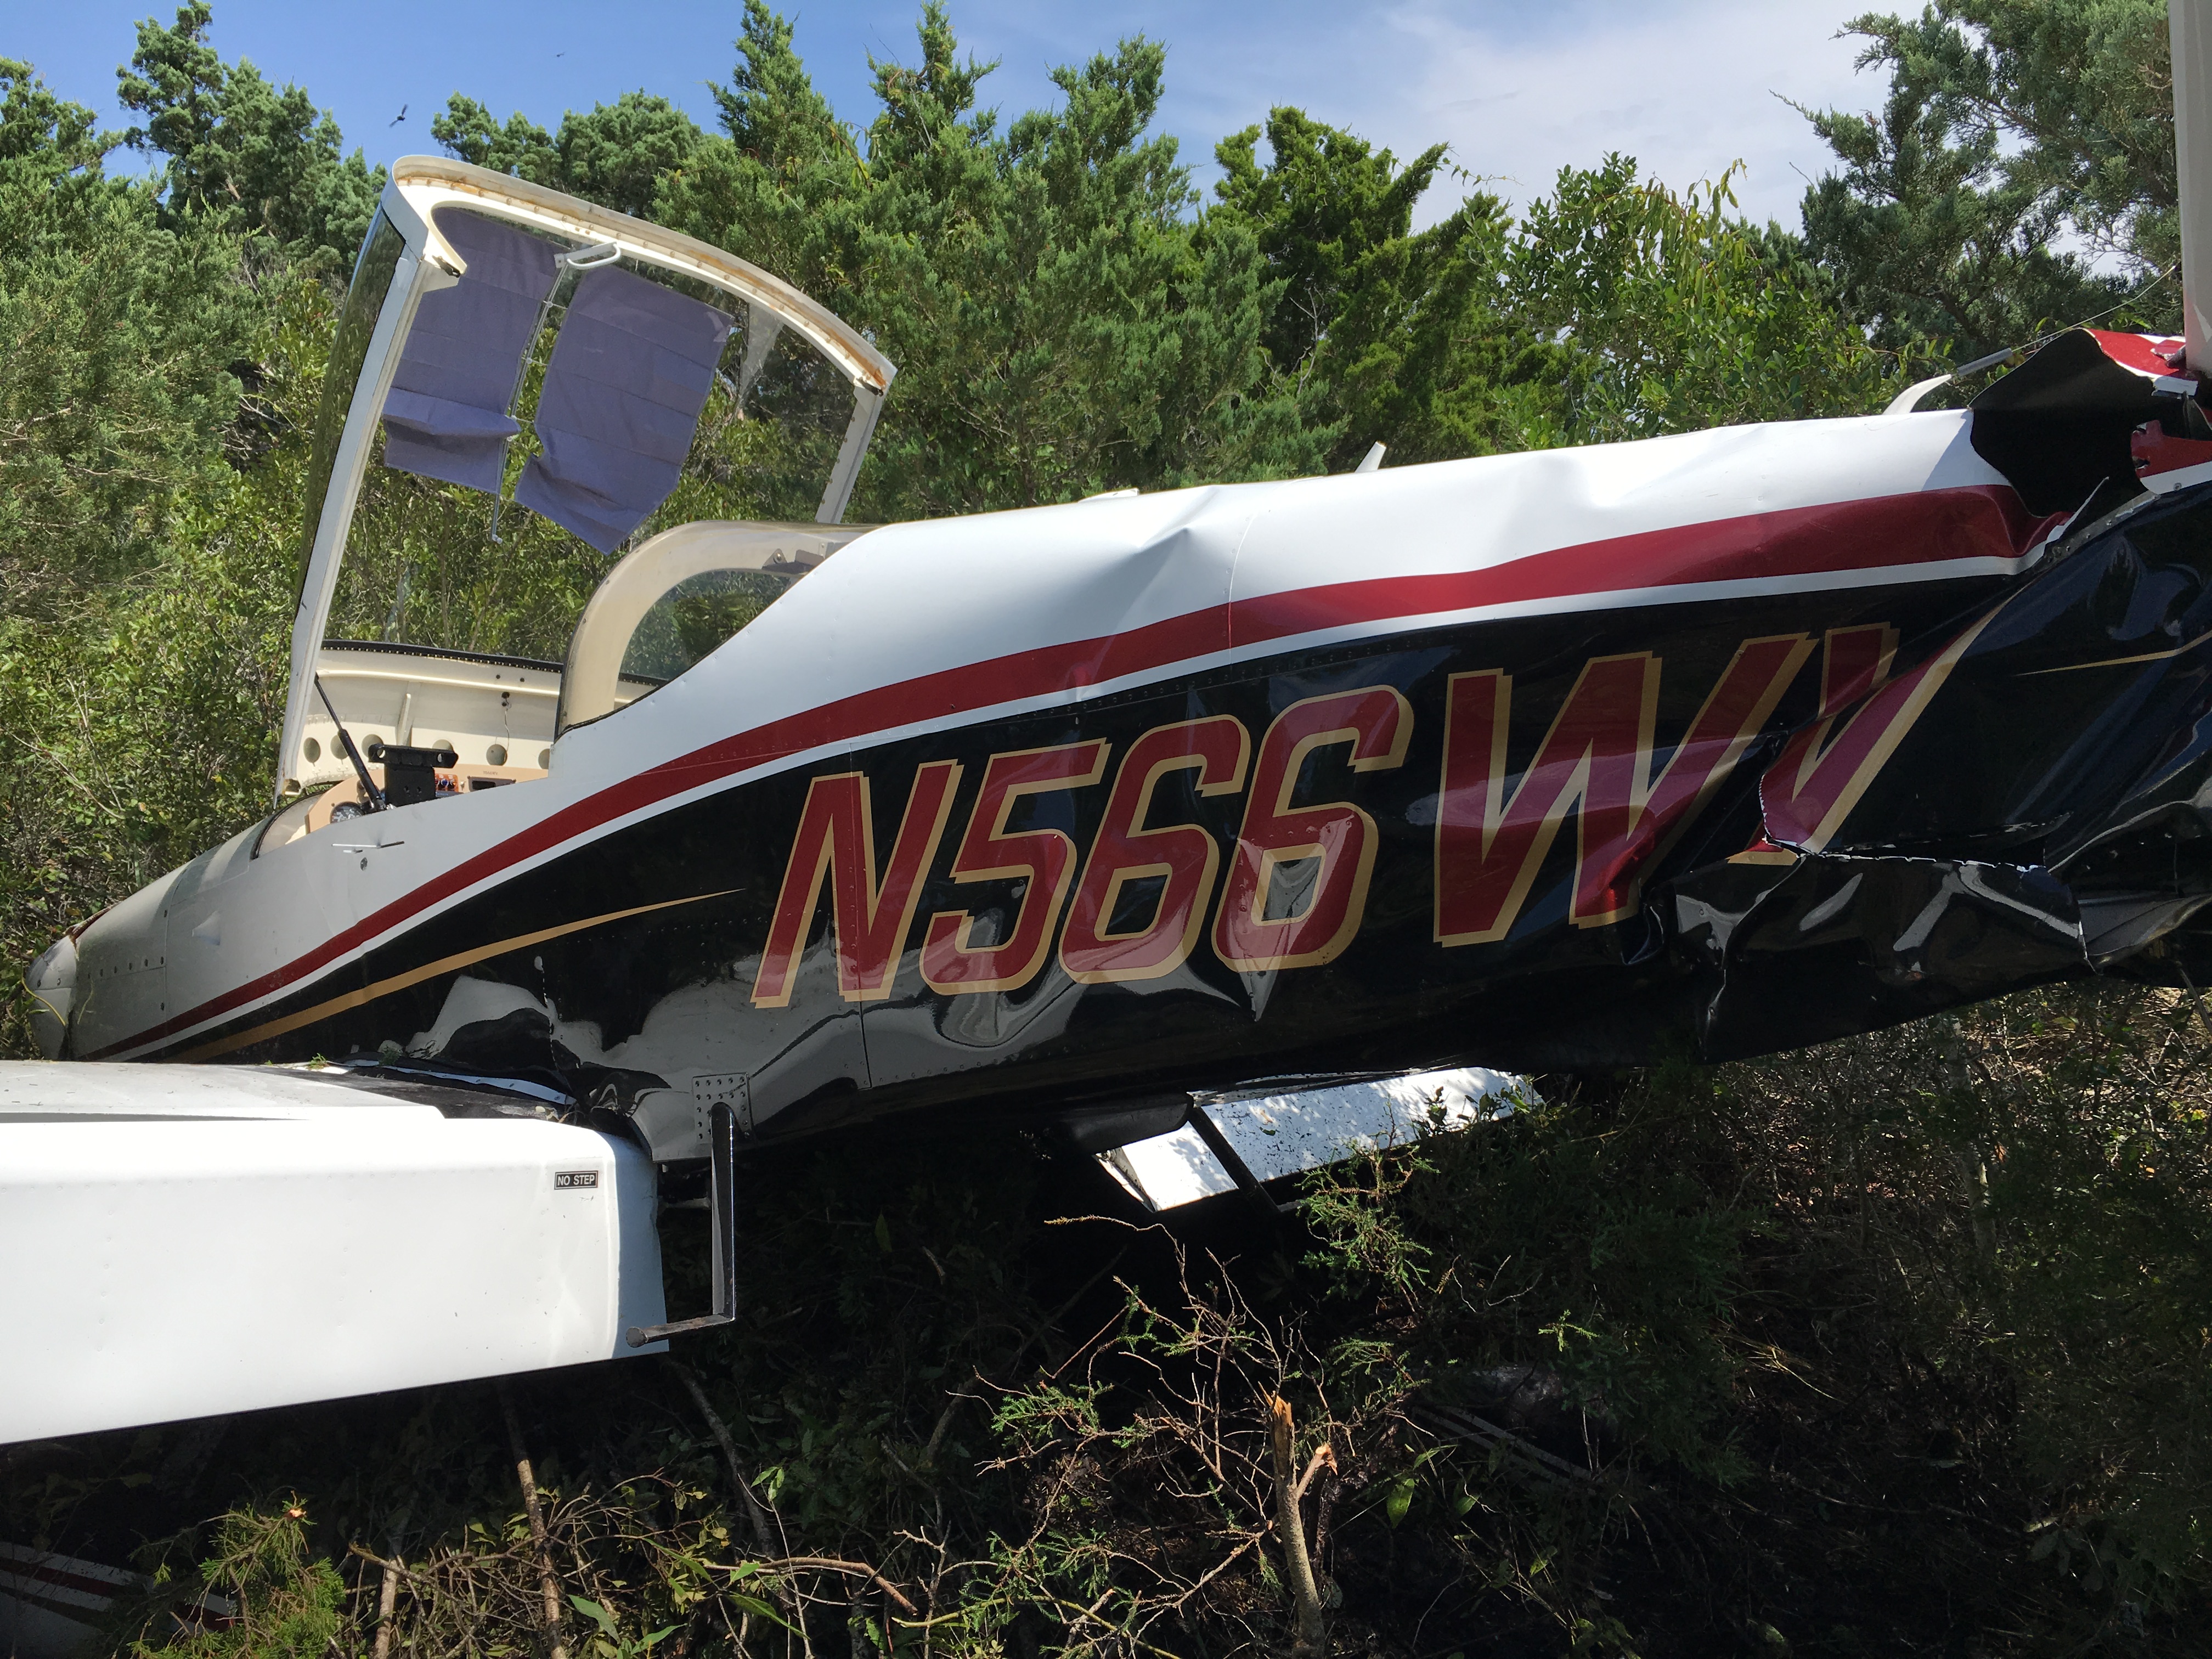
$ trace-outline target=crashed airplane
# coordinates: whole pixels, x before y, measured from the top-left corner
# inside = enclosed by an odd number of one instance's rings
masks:
[[[2033,985],[2099,973],[2179,985],[2212,977],[2212,431],[2199,398],[2208,331],[2193,302],[2183,339],[2072,330],[1956,409],[1887,412],[1274,483],[1200,488],[875,528],[841,522],[894,369],[866,338],[787,285],[720,250],[456,161],[398,162],[344,304],[316,440],[277,792],[268,817],[59,940],[29,971],[49,1058],[8,1078],[0,1142],[44,1199],[4,1211],[50,1241],[72,1212],[205,1164],[206,1197],[172,1180],[121,1248],[169,1250],[204,1207],[229,1217],[240,1297],[274,1297],[251,1218],[319,1182],[341,1227],[403,1229],[455,1312],[374,1355],[289,1332],[285,1375],[247,1377],[140,1295],[90,1338],[50,1285],[10,1328],[46,1330],[35,1402],[0,1408],[0,1440],[645,1351],[733,1307],[746,1148],[866,1123],[1056,1125],[1092,1153],[1194,1132],[1249,1187],[1216,1107],[1446,1066],[1553,1070],[1752,1054],[1872,1029]],[[557,663],[333,629],[334,615],[405,614],[404,527],[356,511],[374,468],[412,475],[440,512],[567,536],[610,561]],[[651,1213],[680,1198],[713,1211],[715,1313],[666,1324]],[[802,501],[777,520],[710,517],[718,481],[747,500]],[[99,1384],[119,1346],[166,1354],[158,1380]],[[1455,1072],[1464,1117],[1498,1081]],[[2184,117],[2184,200],[2204,180]]]

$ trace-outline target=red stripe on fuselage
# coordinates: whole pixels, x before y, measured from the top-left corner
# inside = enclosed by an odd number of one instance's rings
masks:
[[[1972,556],[2017,556],[2050,522],[2028,514],[2010,488],[1979,486],[1791,509],[1637,534],[1556,550],[1478,571],[1383,578],[1316,587],[1237,601],[1231,623],[1233,642],[1240,646],[1353,623],[1601,592],[1894,567]]]
[[[933,719],[1118,679],[1228,649],[1328,629],[1577,595],[1897,567],[1972,557],[2017,557],[2051,520],[2031,516],[2008,487],[1984,484],[1753,514],[1573,545],[1470,571],[1349,581],[1233,601],[1112,635],[1024,650],[855,694],[718,741],[608,787],[453,867],[290,963],[85,1059],[97,1059],[184,1031],[279,991],[458,892],[612,820],[718,780],[812,749]]]

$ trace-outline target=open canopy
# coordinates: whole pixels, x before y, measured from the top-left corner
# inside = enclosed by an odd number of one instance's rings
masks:
[[[608,554],[695,519],[840,521],[894,369],[864,337],[788,284],[714,246],[501,174],[442,158],[398,161],[359,258],[332,348],[314,447],[278,797],[333,775],[325,744],[306,759],[319,658],[332,638],[555,659]],[[492,639],[461,613],[488,604],[563,638]]]

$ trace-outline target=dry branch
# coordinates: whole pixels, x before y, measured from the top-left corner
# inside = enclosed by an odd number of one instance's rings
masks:
[[[769,1528],[769,1517],[754,1493],[738,1459],[733,1439],[720,1415],[714,1411],[696,1375],[686,1365],[672,1358],[668,1362],[700,1410],[723,1454],[737,1491],[747,1507],[759,1553],[764,1557],[775,1554],[777,1546]]]
[[[1271,1440],[1276,1486],[1279,1531],[1285,1559],[1286,1578],[1291,1589],[1297,1615],[1298,1636],[1294,1651],[1299,1659],[1316,1659],[1326,1651],[1327,1641],[1320,1600],[1304,1533],[1300,1503],[1305,1482],[1295,1476],[1294,1444],[1295,1431],[1290,1402],[1279,1395],[1271,1400]],[[1307,1479],[1322,1465],[1319,1453],[1307,1472]]]
[[[497,1389],[514,1459],[538,1564],[544,1607],[544,1625],[551,1646],[551,1659],[568,1659],[563,1637],[558,1579],[553,1564],[549,1537],[532,1468],[507,1385],[502,1379]]]

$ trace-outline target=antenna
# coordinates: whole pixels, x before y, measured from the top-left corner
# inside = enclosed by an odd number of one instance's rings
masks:
[[[2212,373],[2212,0],[2168,0],[2181,234],[2184,324],[2187,368],[2199,376]]]

